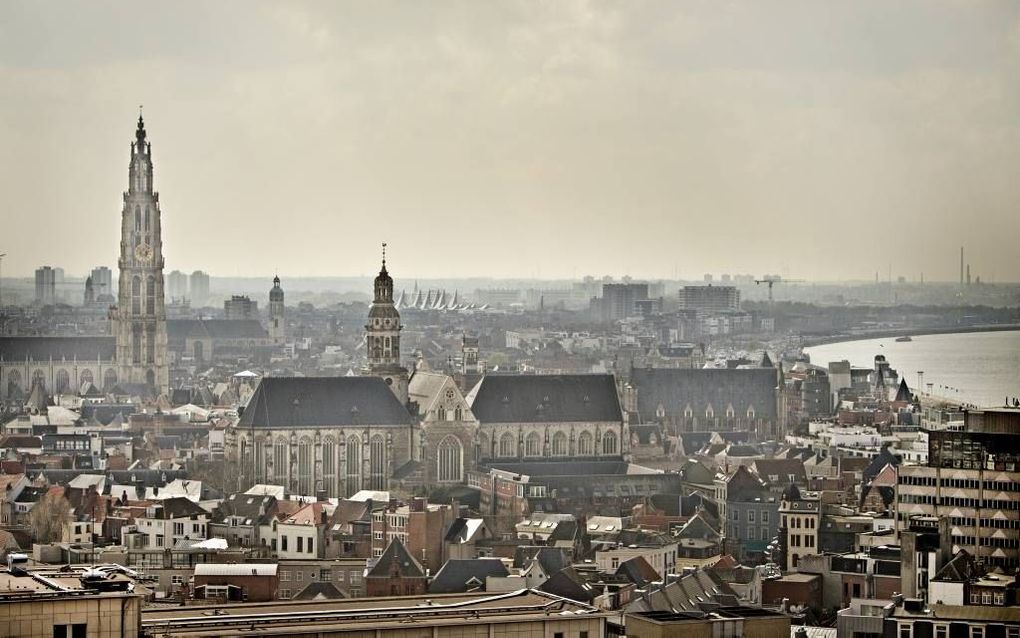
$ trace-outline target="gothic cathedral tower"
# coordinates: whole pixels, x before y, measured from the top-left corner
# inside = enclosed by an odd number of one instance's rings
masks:
[[[285,317],[284,292],[281,287],[279,276],[274,276],[273,282],[273,286],[269,293],[269,305],[268,309],[269,317],[269,335],[274,345],[279,345],[284,343],[285,339]]]
[[[118,301],[111,323],[116,339],[116,356],[119,383],[147,384],[158,394],[169,392],[169,372],[168,368],[161,229],[158,193],[153,190],[153,167],[151,159],[151,144],[147,142],[143,118],[139,115],[135,140],[132,144],[129,171],[129,189],[123,196],[122,222],[119,267],[119,288]]]
[[[382,377],[402,404],[406,405],[408,400],[408,371],[400,365],[400,332],[402,328],[399,313],[395,306],[393,298],[393,281],[386,270],[385,249],[387,245],[383,244],[383,254],[381,270],[374,283],[374,299],[369,311],[369,321],[366,327],[366,343],[369,367],[371,375]]]

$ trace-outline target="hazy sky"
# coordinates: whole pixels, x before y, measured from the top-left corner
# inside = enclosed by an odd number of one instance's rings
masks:
[[[695,277],[704,272],[777,272],[804,278],[871,278],[876,272],[956,280],[959,244],[967,244],[974,275],[1020,281],[1020,1],[805,2],[477,2],[14,2],[0,2],[0,243],[5,275],[25,275],[44,262],[77,274],[96,264],[116,265],[120,207],[138,104],[144,104],[161,197],[167,270],[203,269],[222,275],[271,274],[358,275],[377,269],[379,242],[390,242],[392,268],[400,277],[622,275]]]

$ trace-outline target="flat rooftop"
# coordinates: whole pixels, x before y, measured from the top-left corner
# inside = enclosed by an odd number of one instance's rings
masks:
[[[502,594],[486,593],[350,599],[322,601],[282,601],[276,602],[147,609],[142,612],[142,629],[157,630],[162,635],[213,636],[251,635],[256,632],[267,635],[303,633],[299,630],[307,624],[307,633],[318,633],[417,628],[455,624],[497,624],[527,621],[546,617],[567,618],[573,616],[603,616],[599,609],[533,590],[521,590]]]

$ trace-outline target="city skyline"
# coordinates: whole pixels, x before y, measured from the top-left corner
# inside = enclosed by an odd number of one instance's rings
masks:
[[[1020,9],[1007,3],[979,3],[977,8],[946,2],[828,6],[732,4],[725,13],[654,2],[638,8],[527,4],[473,9],[454,4],[426,8],[342,6],[329,11],[306,5],[202,5],[191,10],[147,4],[147,21],[162,25],[158,33],[119,28],[125,18],[118,7],[45,9],[29,4],[4,7],[0,171],[5,237],[4,276],[29,276],[39,264],[61,261],[68,272],[84,272],[98,254],[116,255],[117,200],[128,150],[123,141],[141,103],[145,104],[166,216],[167,268],[235,276],[259,270],[309,276],[369,276],[379,241],[389,241],[402,271],[423,278],[472,276],[566,279],[600,271],[646,279],[697,278],[704,272],[773,272],[809,280],[870,280],[874,272],[954,282],[958,245],[968,245],[974,274],[996,282],[1020,280],[1020,257],[1010,244],[1020,231],[1018,186],[1004,169],[1020,158],[1013,115],[1020,103],[1014,80],[1020,67]],[[41,220],[56,252],[17,250],[37,234]],[[853,247],[855,259],[832,259],[833,244]]]

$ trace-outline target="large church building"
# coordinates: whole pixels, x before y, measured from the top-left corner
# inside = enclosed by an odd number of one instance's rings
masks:
[[[163,260],[159,196],[153,187],[153,167],[152,156],[143,119],[139,115],[134,140],[131,144],[127,191],[123,194],[119,267],[120,273],[117,305],[110,312],[111,337],[0,337],[0,399],[11,401],[27,397],[37,385],[47,394],[76,394],[89,387],[106,392],[118,386],[125,391],[137,390],[139,394],[162,394],[169,391],[169,371],[166,351],[167,337],[164,298]]]

